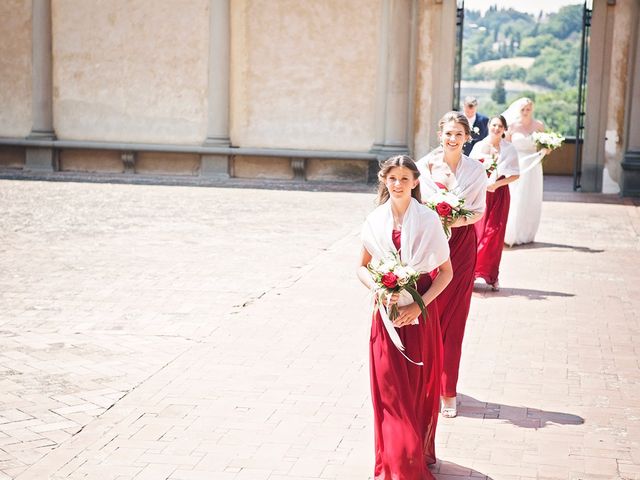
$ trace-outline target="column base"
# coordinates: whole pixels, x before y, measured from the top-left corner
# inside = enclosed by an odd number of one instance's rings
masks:
[[[400,155],[410,155],[409,148],[405,145],[379,144],[374,144],[370,150],[370,152],[377,155],[377,162],[372,160],[369,164],[368,173],[368,183],[378,183],[378,173],[380,169],[380,165],[387,159],[393,156]]]
[[[230,147],[231,143],[229,137],[215,136],[207,137],[203,143],[203,146],[208,147]]]
[[[32,130],[26,138],[32,140],[49,140],[53,141],[57,138],[54,131],[50,130],[41,130],[43,131],[36,130]]]
[[[53,148],[26,148],[26,157],[24,169],[28,171],[51,172],[58,170],[57,153]]]
[[[371,148],[369,152],[378,154],[379,158],[381,155],[385,159],[392,156],[399,155],[408,155],[410,154],[408,146],[404,144],[384,144],[374,143]]]
[[[627,151],[621,164],[623,172],[622,173],[622,186],[621,195],[623,196],[640,197],[640,151]]]
[[[200,177],[228,179],[230,177],[229,172],[229,161],[230,157],[226,155],[201,155]]]

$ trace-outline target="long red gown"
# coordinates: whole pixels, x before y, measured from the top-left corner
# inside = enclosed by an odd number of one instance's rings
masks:
[[[489,284],[493,284],[498,280],[500,263],[502,254],[510,203],[510,194],[508,184],[499,188],[494,192],[486,192],[486,209],[483,218],[474,224],[477,237],[477,260],[475,270],[475,278],[482,278]]]
[[[453,397],[457,395],[457,384],[463,339],[466,322],[469,311],[473,287],[476,258],[476,234],[473,224],[468,226],[452,228],[452,234],[449,240],[450,255],[453,271],[453,279],[445,289],[436,299],[437,306],[440,313],[440,324],[444,349],[443,354],[443,370],[441,380],[441,395],[448,397]]]
[[[437,307],[433,301],[427,308],[428,319],[421,318],[420,323],[396,329],[405,347],[405,354],[415,362],[424,361],[424,366],[416,366],[405,359],[390,339],[377,310],[373,318],[370,341],[370,370],[371,392],[374,412],[375,458],[374,479],[379,480],[422,480],[434,478],[427,468],[428,464],[435,463],[435,436],[439,406],[442,347]],[[424,273],[418,283],[418,291],[423,295],[431,285],[431,277]],[[400,231],[393,231],[393,240],[396,248],[400,249]]]

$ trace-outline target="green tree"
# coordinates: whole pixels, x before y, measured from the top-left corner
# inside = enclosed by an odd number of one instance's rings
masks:
[[[548,21],[540,26],[540,31],[542,34],[547,33],[552,35],[556,38],[562,40],[566,39],[573,34],[582,30],[583,16],[583,5],[569,5],[560,8],[558,12],[549,16]]]
[[[556,39],[555,37],[550,34],[545,34],[533,37],[526,37],[522,39],[517,53],[519,56],[536,57],[540,55],[543,49],[548,47],[555,48],[561,48],[561,42]]]
[[[506,92],[503,79],[499,77],[496,81],[495,86],[491,94],[491,99],[495,101],[496,103],[500,104],[504,104],[506,101]]]
[[[531,90],[525,90],[517,93],[517,94],[508,96],[508,102],[506,103],[511,103],[517,99],[522,97],[526,97],[530,99],[535,102],[536,101],[537,93]]]
[[[481,11],[479,10],[465,9],[464,13],[465,19],[464,17],[465,22],[475,22],[479,21],[482,17]]]
[[[464,25],[463,80],[491,80],[496,82],[492,92],[482,93],[481,105],[483,113],[491,114],[503,111],[505,106],[505,97],[510,102],[522,96],[528,96],[535,100],[536,117],[544,121],[547,128],[569,136],[575,135],[580,42],[582,26],[582,5],[573,5],[561,8],[557,13],[549,15],[543,13],[532,15],[509,9],[500,9],[493,4],[483,15],[478,11],[466,16]],[[533,64],[527,69],[510,65],[503,66],[496,70],[480,69],[475,66],[482,61],[521,56],[534,58]],[[518,80],[528,83],[533,91],[510,92],[504,96],[504,80]]]
[[[505,80],[516,80],[525,81],[527,74],[527,70],[521,67],[513,65],[504,65],[496,70],[493,74],[493,78],[501,78]]]
[[[577,98],[578,94],[577,87],[567,88],[568,89],[554,91],[538,95],[535,105],[535,116],[543,121],[546,129],[555,131],[565,136],[572,137],[576,136]]]
[[[579,66],[579,42],[565,42],[560,48],[548,47],[544,48],[528,71],[526,81],[534,84],[543,86],[554,89],[562,89],[577,85],[577,81]]]

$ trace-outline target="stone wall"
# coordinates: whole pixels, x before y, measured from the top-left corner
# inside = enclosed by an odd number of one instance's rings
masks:
[[[23,137],[29,134],[32,125],[31,96],[31,0],[2,0],[0,4],[0,136],[8,136]]]
[[[0,167],[50,169],[202,175],[204,171],[250,177],[358,181],[374,178],[367,158],[408,151],[418,159],[437,144],[437,121],[452,106],[456,3],[450,0],[111,0],[5,0],[0,3],[0,136],[19,140],[0,147]],[[595,0],[591,68],[597,70],[590,78],[583,172],[584,188],[617,191],[628,135],[630,75],[635,66],[632,54],[638,1],[620,0],[612,5],[605,0]],[[46,17],[32,13],[47,11],[51,1],[52,49],[49,64],[32,61],[32,38],[38,47],[44,35],[32,37],[32,24]],[[169,144],[173,153],[144,154],[129,146],[100,146],[82,144],[60,147],[60,141]],[[50,124],[51,103],[54,123],[44,133],[55,133],[57,144],[19,144],[37,123]],[[138,166],[122,165],[122,149],[134,151]],[[42,162],[21,162],[22,150],[34,158],[49,151]],[[52,81],[38,73],[46,70],[52,64]],[[299,149],[295,155],[268,149]],[[221,151],[230,144],[245,151]],[[52,85],[52,96],[42,86]],[[45,103],[47,108],[31,108]]]
[[[208,0],[109,0],[54,0],[52,4],[54,111],[54,126],[57,136],[62,139],[186,144],[201,143],[206,135],[208,46],[209,31]]]
[[[374,118],[375,84],[380,0],[236,0],[231,3],[231,59],[231,140],[234,145],[267,147],[366,151],[370,149],[374,139]]]
[[[215,105],[227,105],[226,99],[210,95],[220,77],[210,72],[218,48],[223,48],[213,15],[226,11],[225,0],[112,0],[37,0],[51,3],[52,126],[48,127],[60,141],[168,144],[175,147],[208,144],[210,134],[229,141],[232,146],[262,149],[297,149],[309,151],[304,178],[354,181],[367,180],[369,161],[350,157],[328,160],[314,159],[313,151],[367,152],[386,147],[413,150],[413,122],[421,127],[415,136],[421,146],[426,141],[424,125],[432,125],[430,93],[437,70],[447,70],[430,51],[441,41],[442,3],[430,0],[231,0],[228,20],[229,30],[229,90],[221,94],[228,97],[228,131],[210,131],[214,116],[215,129],[224,124]],[[11,74],[0,77],[0,137],[26,137],[32,128],[31,95],[31,0],[11,0],[0,4],[0,24],[8,41],[0,44],[3,71]],[[124,172],[116,150],[99,151],[82,143],[79,150],[60,149],[55,169]],[[228,172],[239,175],[278,178],[299,177],[290,158],[269,158],[228,154]],[[138,154],[136,171],[177,173],[171,164],[182,165],[186,174],[198,173],[191,156]],[[416,102],[416,70],[430,80],[419,85],[420,102]],[[14,150],[2,164],[17,166]],[[414,56],[419,49],[424,58],[419,65]],[[418,16],[426,21],[418,31]],[[385,133],[377,139],[381,125]]]

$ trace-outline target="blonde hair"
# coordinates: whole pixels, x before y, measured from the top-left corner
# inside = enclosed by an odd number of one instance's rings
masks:
[[[528,105],[532,105],[534,104],[533,100],[527,97],[522,97],[521,99],[522,101],[522,105],[520,106],[520,110],[521,112],[523,108]]]

